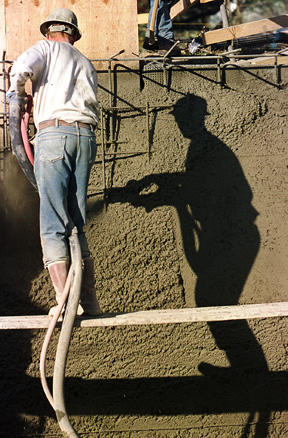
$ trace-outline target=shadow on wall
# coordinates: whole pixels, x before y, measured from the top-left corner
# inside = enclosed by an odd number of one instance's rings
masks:
[[[32,189],[11,153],[7,153],[4,160],[5,176],[0,188],[0,243],[1,247],[0,256],[1,275],[0,280],[0,302],[1,316],[33,314],[38,314],[42,311],[31,303],[31,298],[29,294],[31,287],[31,282],[43,267],[39,238],[38,217],[38,194]],[[25,392],[29,392],[27,381],[26,370],[31,362],[31,331],[0,330],[0,354],[1,360],[0,395],[1,423],[0,436],[15,436],[23,430],[23,423],[20,418],[21,410],[19,403]]]
[[[184,137],[190,139],[190,144],[183,173],[152,174],[137,182],[131,181],[126,187],[126,196],[123,192],[123,202],[129,201],[136,207],[142,206],[149,212],[160,206],[171,206],[175,208],[179,219],[182,243],[186,260],[197,278],[194,294],[197,306],[214,306],[237,305],[240,296],[259,249],[260,237],[255,221],[258,214],[251,204],[252,193],[239,162],[231,150],[221,141],[205,129],[204,119],[207,114],[207,105],[205,100],[192,94],[179,99],[173,110],[174,117]],[[268,367],[261,347],[255,338],[246,321],[216,322],[207,323],[218,347],[224,350],[232,368],[220,368],[207,363],[200,363],[198,369],[204,376],[221,379],[241,373],[251,376],[268,372]],[[267,429],[263,431],[263,425],[269,421],[269,414],[265,411],[260,416],[261,429],[256,429],[255,438],[264,438],[267,434]],[[252,409],[249,421],[253,421],[256,413]],[[186,297],[192,291],[186,290]],[[242,438],[247,437],[245,432]]]

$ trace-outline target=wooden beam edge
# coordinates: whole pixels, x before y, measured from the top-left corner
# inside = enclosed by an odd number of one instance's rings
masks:
[[[173,6],[172,6],[170,14],[172,20],[179,16],[180,14],[195,4],[198,0],[180,0]],[[149,13],[142,13],[138,14],[138,25],[147,24],[148,22]],[[210,2],[216,0],[200,0],[200,3]]]
[[[253,304],[209,307],[176,309],[153,310],[114,314],[106,314],[96,317],[77,317],[75,321],[75,327],[100,327],[119,326],[142,325],[169,324],[220,321],[255,319],[288,316],[288,302],[277,302],[275,303]],[[0,317],[0,330],[21,329],[47,329],[51,320],[47,315],[32,315],[30,316],[4,316]],[[58,327],[62,324],[58,322]]]
[[[245,23],[237,25],[215,30],[209,31],[203,34],[203,42],[207,45],[236,39],[262,33],[275,31],[283,28],[288,27],[288,13],[283,15]]]

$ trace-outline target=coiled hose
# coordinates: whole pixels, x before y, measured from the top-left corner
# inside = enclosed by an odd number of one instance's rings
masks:
[[[34,173],[33,162],[33,155],[30,147],[26,129],[27,127],[30,113],[26,112],[23,119],[21,112],[21,107],[17,99],[12,99],[9,104],[9,126],[12,150],[14,155],[15,155],[20,166],[25,175],[36,190],[37,190],[37,186]],[[27,106],[31,112],[32,99],[29,98],[27,102]]]
[[[53,317],[47,331],[42,348],[40,359],[40,376],[42,386],[48,400],[55,411],[58,423],[65,437],[74,438],[79,438],[79,436],[71,425],[66,411],[64,393],[64,386],[65,370],[71,337],[80,297],[82,277],[82,256],[76,227],[74,228],[69,239],[71,258],[71,265],[66,282],[57,311]],[[46,355],[49,343],[58,318],[65,303],[68,294],[69,292],[68,300],[58,342],[53,375],[53,397],[49,390],[46,378]]]

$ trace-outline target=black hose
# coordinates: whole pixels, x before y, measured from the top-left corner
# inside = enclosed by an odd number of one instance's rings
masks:
[[[72,276],[72,283],[70,292],[59,338],[58,343],[54,368],[53,381],[53,393],[54,407],[59,425],[64,435],[70,438],[79,438],[79,436],[71,425],[66,411],[64,395],[64,384],[65,370],[71,337],[80,297],[82,277],[82,256],[76,228],[73,228],[71,237],[69,237],[72,266],[73,271]]]
[[[16,99],[11,99],[9,106],[9,122],[10,134],[12,150],[15,155],[20,166],[25,175],[36,190],[37,190],[37,186],[35,178],[34,171],[33,167],[28,158],[25,150],[21,133],[21,107]]]

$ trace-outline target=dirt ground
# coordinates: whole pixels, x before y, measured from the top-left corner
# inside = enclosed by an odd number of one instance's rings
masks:
[[[99,98],[104,107],[117,106],[130,109],[105,116],[106,137],[118,141],[106,146],[106,198],[99,193],[103,187],[101,132],[98,132],[99,152],[91,175],[86,229],[91,252],[95,262],[98,297],[103,312],[127,312],[139,310],[261,303],[287,301],[288,270],[287,127],[287,70],[281,70],[281,87],[276,83],[274,69],[254,70],[237,69],[226,72],[226,86],[218,84],[216,69],[181,70],[165,76],[162,72],[146,71],[141,79],[138,70],[131,72],[120,68],[113,78],[114,96],[110,95],[108,73],[99,73]],[[75,329],[68,359],[65,390],[70,418],[79,435],[85,437],[124,438],[286,438],[288,434],[287,358],[288,350],[288,319],[283,317],[259,320],[110,328]],[[0,192],[1,209],[0,216],[1,315],[25,315],[46,314],[55,301],[49,278],[42,265],[38,220],[38,196],[26,181],[11,154],[5,156],[5,173]],[[0,402],[1,406],[0,437],[62,437],[54,414],[42,391],[39,378],[39,357],[45,330],[10,331],[0,331],[1,343]],[[48,352],[47,374],[51,383],[57,338],[57,331]],[[148,101],[150,108],[148,134],[146,111]]]

